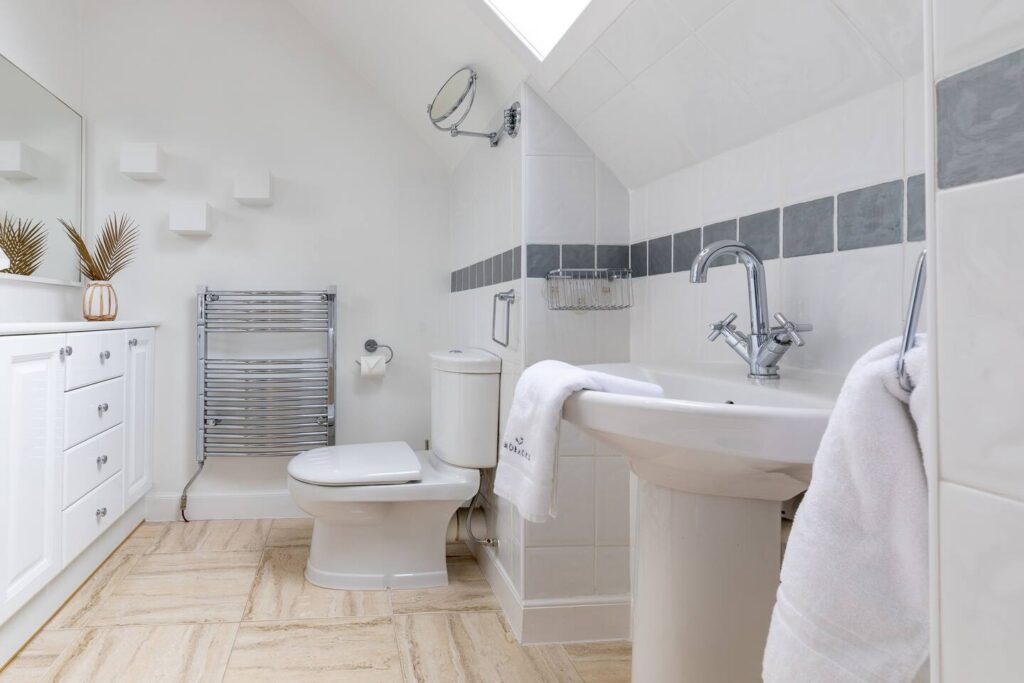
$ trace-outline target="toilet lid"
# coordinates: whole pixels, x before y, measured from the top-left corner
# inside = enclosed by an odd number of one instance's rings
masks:
[[[318,448],[297,455],[288,464],[288,474],[297,480],[311,484],[328,486],[396,484],[419,481],[421,477],[421,461],[406,442],[384,442],[379,443],[340,445]]]

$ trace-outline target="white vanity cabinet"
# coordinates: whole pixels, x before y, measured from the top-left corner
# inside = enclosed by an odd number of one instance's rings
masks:
[[[0,337],[0,591],[0,623],[25,603],[61,570],[61,505],[65,369],[62,356],[66,334]]]
[[[0,336],[0,591],[0,623],[6,621],[145,495],[152,483],[152,448],[154,407],[155,331],[151,327]]]

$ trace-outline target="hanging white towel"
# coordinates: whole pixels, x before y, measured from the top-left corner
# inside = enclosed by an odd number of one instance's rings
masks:
[[[781,581],[765,652],[763,673],[766,683],[911,682],[928,657],[928,555],[927,480],[917,433],[927,416],[927,382],[923,334],[917,347],[907,355],[907,369],[916,386],[910,394],[900,388],[894,369],[901,339],[891,340],[871,350],[853,366],[844,384],[816,456],[810,486],[796,516],[781,572]]]
[[[557,361],[547,360],[536,363],[526,369],[518,381],[505,430],[501,442],[499,461],[495,477],[494,492],[514,504],[524,519],[533,522],[544,522],[555,515],[554,499],[557,471],[557,450],[563,402],[575,392],[584,389],[645,396],[662,396],[664,391],[657,385],[589,370]]]

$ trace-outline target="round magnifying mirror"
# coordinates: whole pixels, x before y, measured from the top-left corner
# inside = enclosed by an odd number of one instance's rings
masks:
[[[436,95],[428,110],[431,121],[436,127],[442,130],[450,130],[457,127],[467,116],[474,100],[476,83],[476,73],[471,69],[467,67],[456,72],[445,82]]]

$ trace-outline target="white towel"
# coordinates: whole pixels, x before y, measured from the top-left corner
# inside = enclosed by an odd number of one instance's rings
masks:
[[[794,522],[781,573],[781,582],[765,651],[763,675],[767,683],[882,681],[903,683],[912,680],[927,659],[929,642],[927,481],[918,438],[918,425],[924,426],[927,412],[926,351],[920,343],[907,357],[907,369],[917,388],[909,394],[899,387],[895,367],[900,340],[891,340],[871,350],[853,366],[843,386],[814,462],[812,481]]]
[[[544,522],[555,515],[554,498],[557,473],[557,450],[563,402],[575,392],[584,389],[645,396],[662,396],[664,391],[657,385],[589,370],[557,361],[547,360],[536,363],[525,370],[518,382],[501,444],[499,461],[495,477],[494,492],[514,504],[524,519],[533,522]]]

